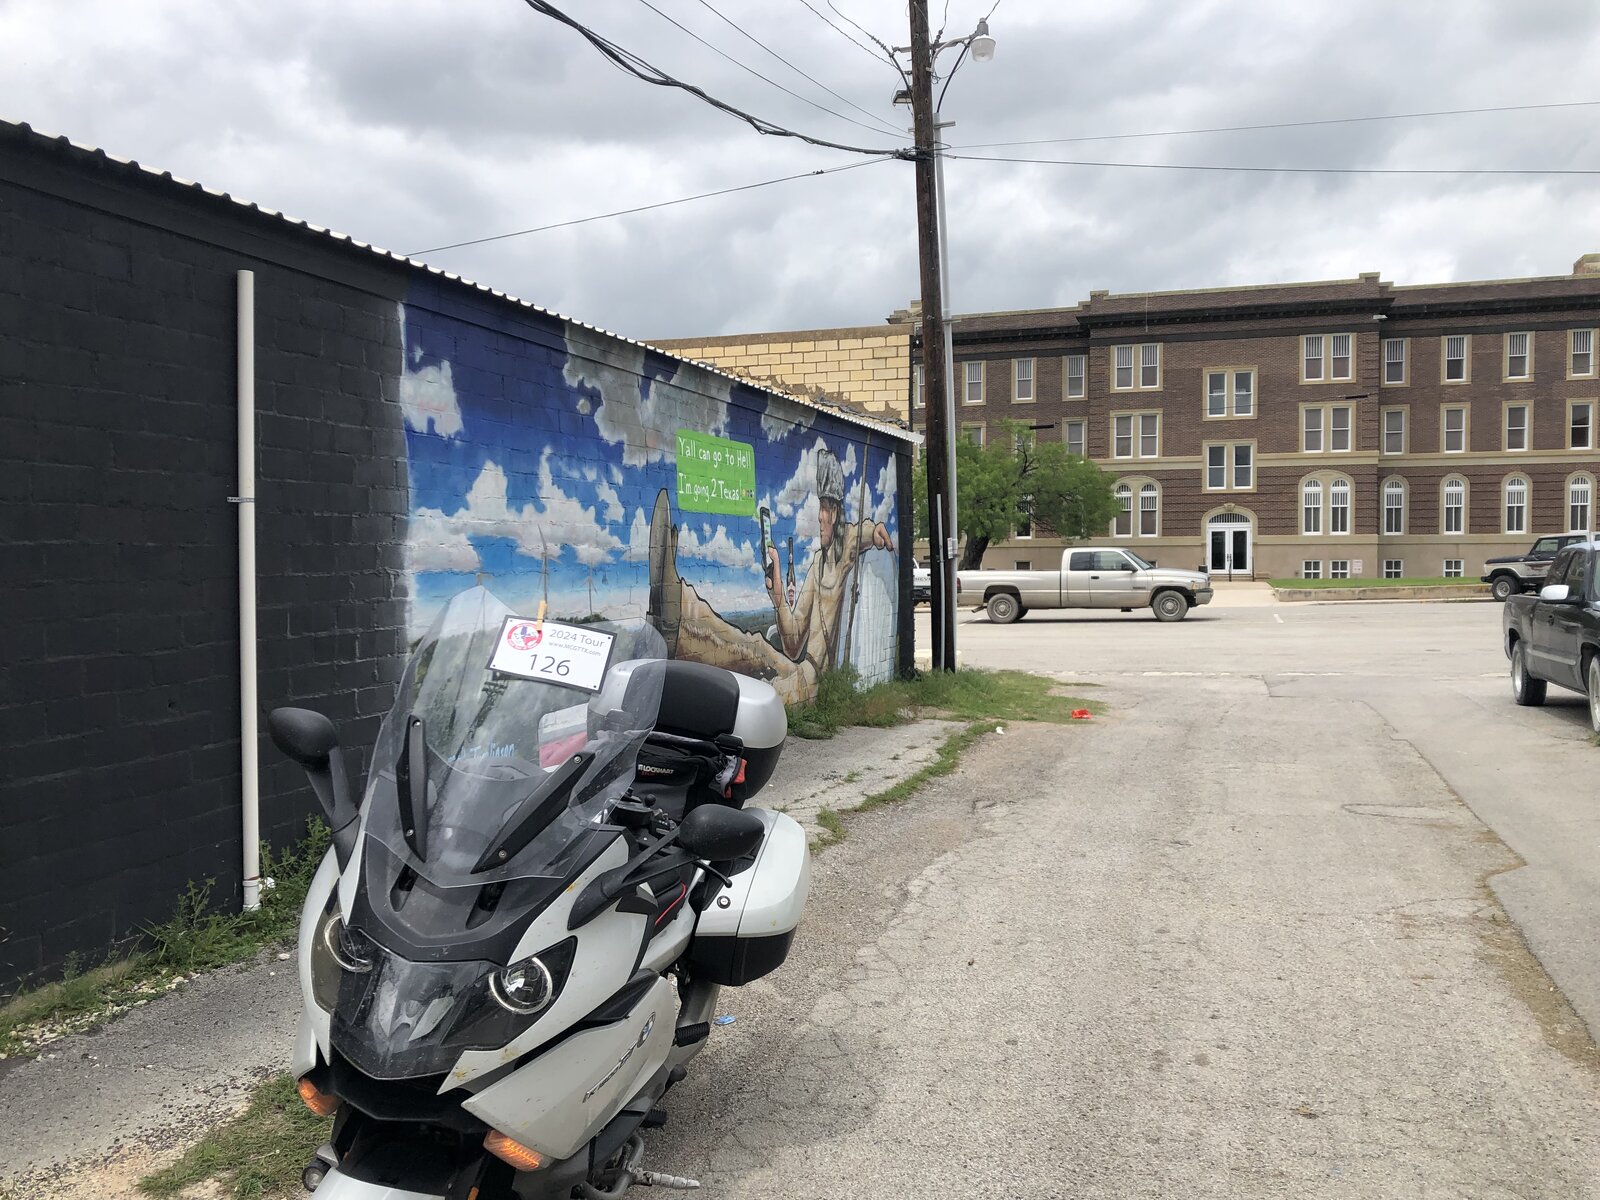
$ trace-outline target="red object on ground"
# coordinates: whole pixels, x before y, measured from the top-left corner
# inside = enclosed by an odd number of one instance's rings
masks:
[[[1071,715],[1071,719],[1076,720],[1090,720],[1092,715],[1090,711],[1086,709],[1077,709],[1072,711]]]

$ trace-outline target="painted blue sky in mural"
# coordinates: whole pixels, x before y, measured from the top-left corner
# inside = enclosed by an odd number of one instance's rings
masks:
[[[545,326],[489,331],[479,310],[470,322],[412,302],[400,310],[406,361],[399,393],[406,425],[412,512],[408,548],[415,632],[426,625],[443,601],[487,574],[486,583],[513,607],[535,608],[547,590],[553,615],[641,616],[648,602],[651,517],[659,490],[676,493],[675,433],[685,427],[751,444],[755,447],[757,496],[772,514],[771,535],[785,564],[792,536],[795,572],[802,580],[817,539],[816,453],[825,444],[846,472],[846,519],[873,516],[896,534],[896,444],[881,435],[875,445],[867,429],[819,417],[817,411],[552,317]],[[674,503],[673,520],[679,524],[678,568],[718,610],[730,616],[772,610],[761,576],[759,520],[679,511]]]

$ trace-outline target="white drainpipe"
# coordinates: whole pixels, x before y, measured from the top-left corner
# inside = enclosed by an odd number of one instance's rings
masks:
[[[237,272],[237,410],[238,494],[229,500],[238,506],[239,644],[241,727],[243,909],[250,912],[260,907],[259,819],[256,620],[255,501],[255,369],[254,272],[242,270]]]

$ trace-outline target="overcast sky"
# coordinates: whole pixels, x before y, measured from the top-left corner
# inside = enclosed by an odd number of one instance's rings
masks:
[[[403,253],[863,161],[861,156],[761,134],[684,92],[649,86],[608,65],[580,35],[512,0],[0,0],[0,113]],[[1600,2],[1584,0],[1001,0],[991,20],[995,60],[962,64],[944,104],[955,146],[1600,99]],[[1371,269],[1400,284],[1567,272],[1578,254],[1600,250],[1600,176],[1302,175],[954,161],[947,166],[954,309],[963,312],[1075,304],[1095,288],[1123,292],[1346,277]],[[427,262],[613,331],[641,339],[877,323],[918,294],[912,166],[891,160],[722,197],[424,256]],[[768,121],[835,142],[892,148],[910,113],[890,104],[898,76],[824,0],[784,0],[651,0],[651,4],[726,54],[723,58],[638,0],[556,0],[557,6],[676,77]],[[1293,167],[1600,170],[1600,106],[1193,135],[1063,142],[964,153],[1098,162]],[[909,43],[904,0],[833,0],[837,8],[891,46]],[[995,0],[948,0],[947,38],[968,33]]]

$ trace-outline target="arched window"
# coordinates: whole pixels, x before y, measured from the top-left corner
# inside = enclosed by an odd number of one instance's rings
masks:
[[[1406,491],[1404,482],[1398,479],[1391,479],[1386,482],[1383,489],[1384,507],[1384,533],[1389,534],[1402,534],[1405,530]]]
[[[1140,509],[1139,532],[1140,536],[1157,537],[1159,524],[1159,500],[1158,491],[1154,483],[1145,483],[1140,490]]]
[[[1569,531],[1587,533],[1592,529],[1590,524],[1592,509],[1591,505],[1594,485],[1593,479],[1587,475],[1582,474],[1574,476],[1568,481]]]
[[[1466,481],[1458,476],[1450,476],[1444,482],[1442,488],[1442,532],[1446,534],[1459,534],[1464,532],[1465,523]]]
[[[1118,484],[1115,490],[1115,495],[1119,505],[1119,509],[1114,521],[1113,530],[1114,536],[1131,536],[1132,530],[1132,489],[1126,484]]]
[[[1322,530],[1322,485],[1317,479],[1306,480],[1302,488],[1302,533],[1307,534],[1320,534]]]
[[[1348,534],[1350,529],[1351,484],[1347,478],[1337,477],[1329,484],[1329,533],[1334,534]]]
[[[1528,531],[1527,518],[1529,485],[1527,479],[1519,475],[1513,475],[1506,480],[1504,486],[1504,532],[1510,534],[1524,534]]]

